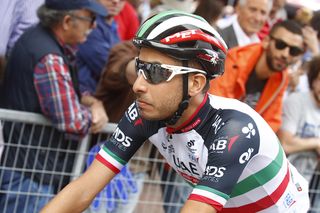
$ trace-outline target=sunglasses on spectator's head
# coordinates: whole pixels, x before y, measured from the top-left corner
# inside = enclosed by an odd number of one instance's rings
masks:
[[[296,46],[292,46],[287,44],[287,43],[280,39],[276,38],[271,35],[270,34],[270,38],[275,41],[275,47],[280,50],[282,50],[286,48],[287,47],[289,47],[289,51],[290,55],[295,56],[297,56],[303,53],[304,51],[303,49]]]
[[[197,69],[188,67],[177,66],[164,64],[156,63],[152,63],[141,61],[137,56],[135,59],[135,64],[137,75],[142,74],[145,80],[152,84],[158,84],[167,81],[167,82],[171,80],[174,76],[180,74],[184,74],[194,72],[202,73],[202,74],[206,75],[206,72],[202,70]]]

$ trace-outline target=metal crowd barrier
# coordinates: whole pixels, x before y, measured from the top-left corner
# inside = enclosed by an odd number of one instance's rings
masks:
[[[8,126],[5,139],[3,142],[0,135],[0,158],[2,152],[2,162],[0,165],[0,186],[2,186],[4,178],[2,171],[18,172],[31,178],[40,177],[36,180],[41,183],[45,182],[53,183],[53,177],[58,175],[59,179],[57,187],[55,191],[44,192],[34,191],[33,187],[28,187],[28,190],[24,190],[19,186],[17,190],[6,189],[0,188],[0,202],[2,196],[7,195],[16,197],[25,196],[29,200],[28,196],[52,198],[65,184],[81,175],[85,169],[89,154],[90,147],[94,144],[105,140],[110,137],[117,124],[108,124],[101,133],[94,135],[87,135],[79,141],[72,141],[71,145],[63,147],[44,148],[30,142],[37,138],[42,140],[45,133],[53,136],[48,138],[48,143],[56,143],[62,138],[55,138],[55,130],[50,121],[40,114],[10,110],[0,109],[0,122],[1,126]],[[128,164],[128,168],[132,171],[133,177],[139,190],[135,193],[131,188],[127,200],[117,197],[111,197],[103,196],[88,209],[84,212],[89,213],[99,212],[128,213],[132,212],[137,213],[174,213],[178,212],[191,190],[191,188],[167,166],[159,153],[150,143],[146,142],[144,146],[135,154]],[[63,167],[66,167],[71,164],[72,168],[66,172],[60,172],[39,170],[36,166],[38,161],[43,161],[48,164],[46,155],[41,160],[39,156],[49,152],[66,154],[64,159],[55,159],[53,165],[59,161],[64,161]],[[320,192],[319,188],[320,178],[320,164],[314,173],[316,174],[310,184],[310,193],[314,205],[310,213],[320,212]],[[14,154],[9,156],[7,152],[9,148],[25,149],[25,162],[30,158],[34,159],[34,167],[28,168],[26,163],[22,166],[14,166],[18,160]],[[9,209],[7,200],[3,200],[0,204],[0,212],[9,213],[32,213],[38,211],[21,208],[17,203],[13,209]],[[27,129],[30,133],[27,139],[25,133]],[[18,128],[19,134],[15,136],[14,131]],[[107,206],[110,204],[115,205],[113,209]],[[12,177],[9,182],[9,186],[14,181]],[[12,167],[2,163],[7,161]],[[37,199],[33,205],[37,205]],[[68,162],[70,158],[72,162]]]
[[[85,169],[90,147],[95,143],[106,140],[111,135],[117,124],[107,124],[101,133],[94,135],[89,134],[77,142],[74,138],[68,139],[66,147],[54,146],[52,148],[40,146],[33,142],[36,138],[40,140],[44,140],[44,135],[51,135],[47,139],[48,144],[53,143],[57,143],[61,140],[66,140],[55,136],[57,130],[54,128],[49,120],[40,114],[10,110],[0,109],[0,123],[2,127],[6,126],[6,136],[4,141],[0,141],[0,158],[2,154],[0,169],[0,186],[3,185],[4,179],[3,171],[17,172],[31,178],[40,177],[36,180],[40,183],[46,182],[53,185],[54,180],[53,176],[61,177],[55,190],[46,192],[34,191],[31,185],[26,191],[21,185],[16,190],[0,188],[0,201],[2,196],[7,195],[16,197],[25,196],[28,202],[32,202],[27,196],[52,198],[65,184],[81,175]],[[137,152],[128,164],[135,180],[136,177],[143,177],[142,181],[135,182],[141,188],[136,192],[132,192],[128,194],[136,198],[129,197],[125,203],[123,198],[119,198],[101,197],[99,208],[90,208],[86,210],[87,213],[100,212],[123,212],[127,213],[134,212],[140,213],[147,212],[160,213],[165,212],[163,207],[167,208],[167,212],[175,212],[175,210],[181,208],[182,204],[176,202],[178,196],[187,198],[185,192],[178,189],[191,189],[188,185],[176,176],[172,170],[167,171],[167,167],[164,161],[150,143],[146,142],[142,149]],[[43,154],[54,152],[57,156],[62,153],[66,157],[63,159],[55,159],[54,166],[59,160],[66,167],[71,164],[72,168],[66,172],[45,171],[37,168],[37,163],[41,161],[49,164],[48,157]],[[24,212],[27,213],[38,212],[35,210],[25,209],[18,204],[15,204],[13,209],[8,207],[9,205],[8,201],[4,199],[0,204],[3,208],[0,212],[20,213]],[[11,148],[25,150],[25,158],[22,166],[16,163],[20,160],[13,154],[8,152]],[[33,159],[34,165],[27,167],[27,163],[29,158]],[[115,208],[111,211],[106,204],[115,204]],[[14,177],[10,177],[9,185],[14,181]],[[162,199],[166,193],[166,201]],[[37,198],[34,205],[38,204]],[[31,134],[25,134],[28,130]],[[160,177],[166,175],[166,177],[161,179]],[[14,133],[18,130],[19,134]],[[72,163],[66,159],[72,160]],[[129,210],[131,205],[132,211]],[[10,164],[9,166],[3,162]]]

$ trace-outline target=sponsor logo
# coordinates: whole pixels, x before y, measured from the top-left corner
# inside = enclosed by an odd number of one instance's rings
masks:
[[[186,171],[190,174],[197,175],[199,175],[199,173],[197,169],[197,165],[192,162],[184,162],[179,159],[179,157],[177,157],[174,155],[172,155],[174,164],[175,164],[176,168],[182,170],[182,171]]]
[[[197,57],[198,57],[209,62],[213,64],[217,64],[218,60],[219,62],[219,57],[217,53],[216,52],[212,52],[211,55],[207,54],[198,54]]]
[[[134,123],[135,126],[143,124],[142,121],[141,117],[140,119],[138,108],[137,110],[136,105],[134,102],[133,104],[131,104],[125,114],[130,123]]]
[[[219,178],[224,176],[224,171],[227,169],[224,167],[208,166],[207,166],[205,170],[204,174],[208,176],[213,176]]]
[[[255,136],[256,132],[256,130],[254,128],[252,123],[248,123],[248,126],[247,127],[243,127],[242,129],[242,133],[246,134],[246,138],[249,138],[250,140],[251,136]]]
[[[239,137],[239,135],[237,135],[232,137],[231,136],[230,141],[228,145],[228,151],[230,152],[231,149],[233,145],[237,140]]]
[[[171,143],[168,147],[168,153],[175,153],[175,150],[173,145]]]
[[[214,123],[213,122],[212,126],[214,129],[214,133],[216,134],[219,129],[226,123],[222,122],[222,118],[218,115],[216,115]]]
[[[187,142],[187,146],[186,146],[189,151],[189,152],[194,153],[198,150],[192,147],[195,145],[195,140],[191,139],[193,140],[191,140]]]
[[[285,197],[283,203],[285,207],[286,208],[290,208],[296,201],[294,200],[294,196],[289,192]]]
[[[180,41],[179,39],[193,38],[192,37],[192,35],[197,34],[195,33],[199,30],[186,30],[184,31],[175,33],[175,34],[168,36],[165,38],[161,40],[161,42],[166,43],[168,43]]]
[[[117,127],[112,136],[116,141],[120,143],[125,147],[130,147],[132,140],[133,142],[132,138],[131,138],[127,136]]]
[[[219,153],[223,153],[223,152],[227,146],[226,146],[228,141],[225,139],[218,139],[214,140],[213,144],[211,144],[211,146],[209,148],[209,152]]]
[[[298,191],[301,192],[302,190],[302,188],[299,183],[296,183],[295,185]]]
[[[206,176],[202,177],[202,180],[204,180],[212,182],[219,182],[220,178],[211,176]]]
[[[165,143],[163,142],[162,141],[161,145],[164,151],[167,150],[167,147]]]
[[[174,147],[171,143],[169,146],[164,142],[162,142],[161,145],[164,151],[167,151],[168,149],[168,153],[175,153]]]
[[[254,150],[253,148],[249,148],[248,151],[247,151],[242,154],[241,155],[239,158],[239,162],[240,164],[244,164],[245,162],[249,161],[249,158],[250,160],[252,154]]]
[[[199,181],[199,179],[195,177],[189,175],[180,171],[178,171],[181,176],[186,180],[193,184],[197,184]]]
[[[188,156],[191,161],[194,162],[198,163],[199,159],[199,156],[196,156],[190,153],[188,153]]]
[[[199,117],[197,120],[190,125],[180,130],[183,132],[185,132],[189,131],[194,128],[201,123],[201,119]]]

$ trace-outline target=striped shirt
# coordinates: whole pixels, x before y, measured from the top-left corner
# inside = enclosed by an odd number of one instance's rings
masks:
[[[40,62],[36,66],[34,72],[34,83],[42,110],[43,114],[50,118],[57,128],[65,132],[86,135],[91,124],[91,113],[89,109],[81,104],[74,88],[68,66],[64,61],[62,57],[54,54],[48,54],[42,58]],[[72,48],[62,45],[66,54],[70,61],[75,61],[75,56]]]

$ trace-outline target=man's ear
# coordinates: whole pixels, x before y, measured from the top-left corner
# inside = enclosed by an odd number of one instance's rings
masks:
[[[191,97],[196,95],[200,93],[202,93],[202,91],[204,88],[206,84],[206,78],[203,74],[197,73],[189,75],[189,85],[188,90],[189,88],[189,94]]]
[[[269,35],[268,35],[266,36],[265,36],[261,42],[263,48],[266,49],[267,49],[267,48],[269,45],[271,41],[271,39]]]
[[[62,24],[63,30],[67,31],[70,27],[72,23],[71,24],[72,20],[72,17],[70,15],[66,15],[66,17],[65,15],[62,21]]]

